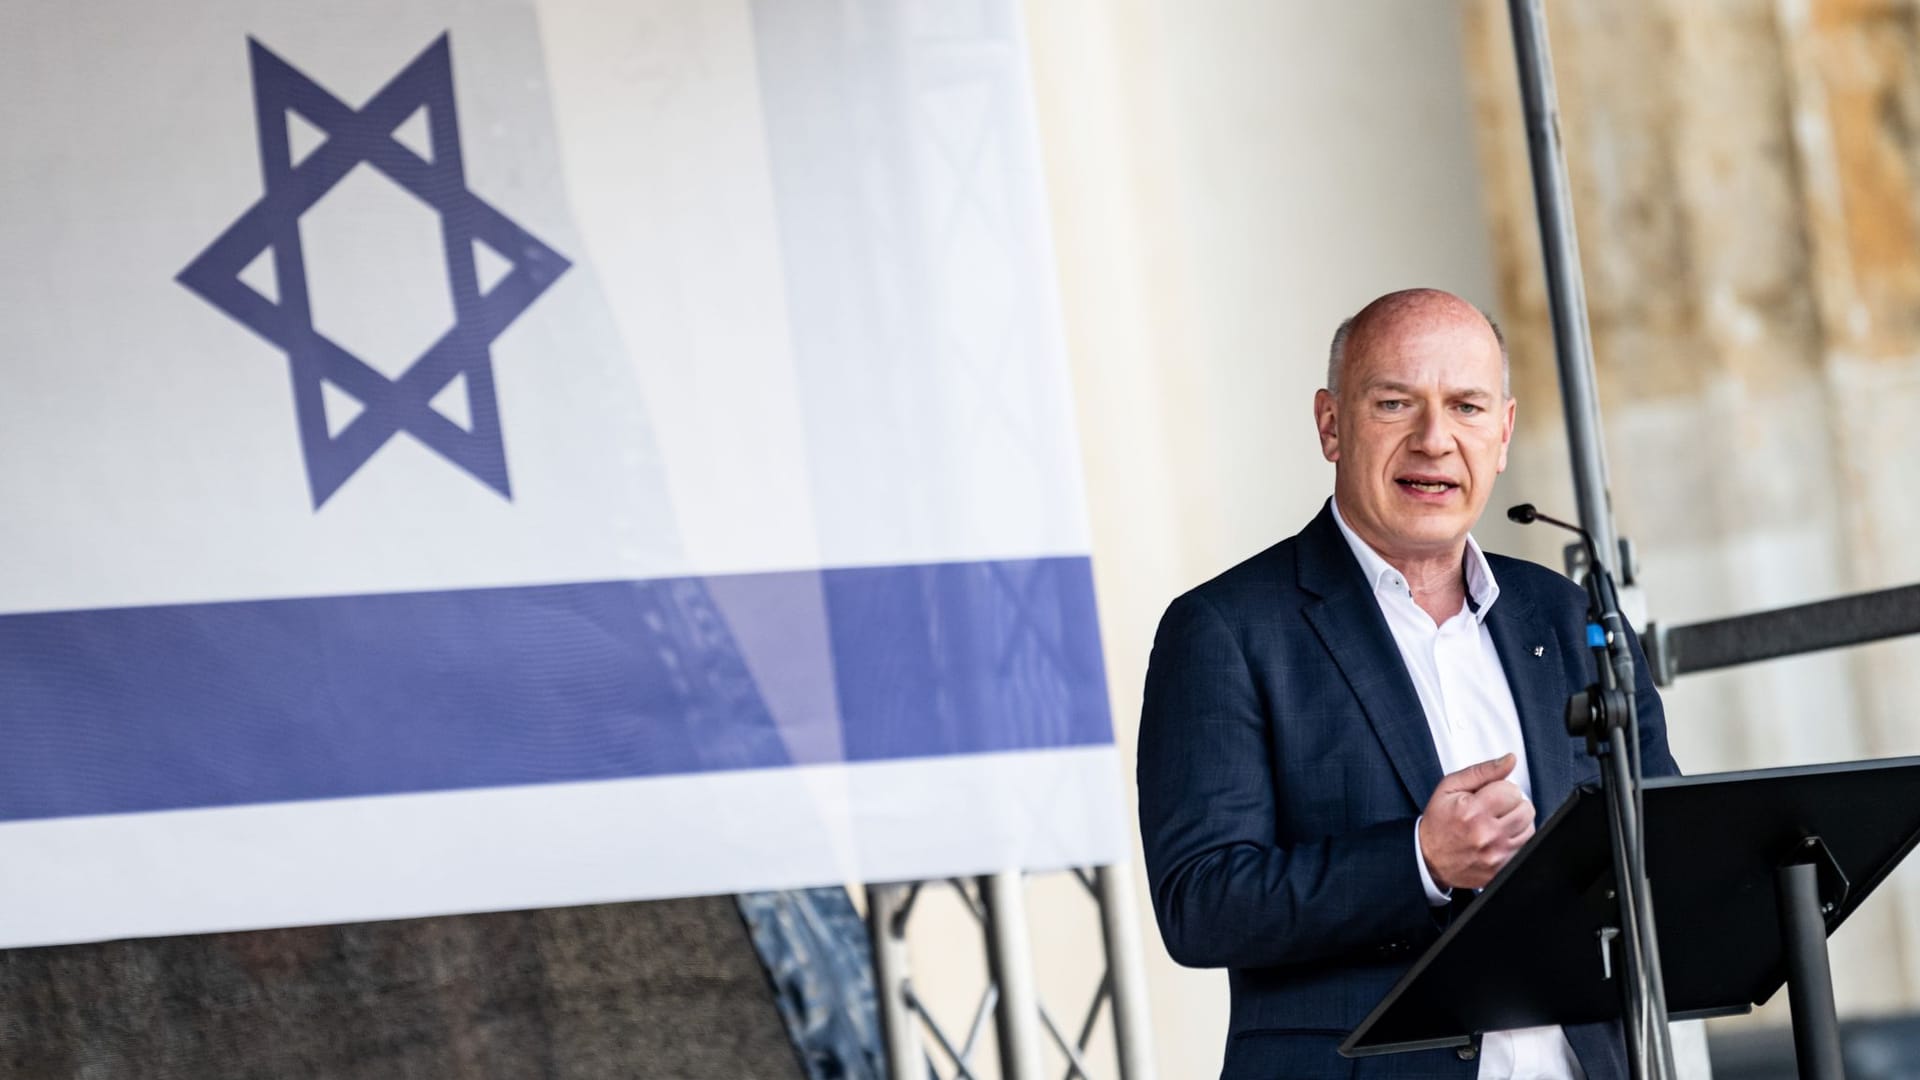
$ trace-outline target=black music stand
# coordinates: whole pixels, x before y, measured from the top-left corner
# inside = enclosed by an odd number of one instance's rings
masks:
[[[1825,940],[1920,841],[1920,757],[1685,777],[1649,778],[1644,787],[1646,858],[1670,1012],[1675,1020],[1746,1012],[1788,983],[1802,1076],[1840,1076],[1838,1038]],[[1575,1024],[1620,1018],[1620,960],[1608,931],[1619,924],[1603,798],[1590,785],[1577,790],[1346,1039],[1339,1050],[1348,1057],[1468,1045],[1478,1033],[1551,1024]]]

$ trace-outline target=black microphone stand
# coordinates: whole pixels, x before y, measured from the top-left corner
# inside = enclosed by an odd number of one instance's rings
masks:
[[[1579,526],[1541,514],[1529,503],[1510,508],[1508,518],[1521,525],[1541,521],[1571,530],[1583,538],[1590,561],[1584,583],[1589,597],[1588,644],[1593,653],[1597,681],[1571,697],[1566,710],[1568,734],[1585,737],[1589,753],[1599,760],[1601,785],[1609,810],[1609,831],[1615,886],[1610,897],[1618,902],[1621,926],[1601,931],[1603,953],[1616,944],[1622,961],[1621,987],[1625,1039],[1631,1073],[1638,1080],[1672,1080],[1675,1074],[1664,986],[1644,856],[1641,750],[1637,717],[1635,667],[1615,582],[1589,533]]]

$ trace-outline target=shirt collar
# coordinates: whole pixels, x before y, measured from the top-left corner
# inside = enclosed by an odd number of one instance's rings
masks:
[[[1412,593],[1403,576],[1347,525],[1335,499],[1330,499],[1329,503],[1337,526],[1352,551],[1372,589],[1377,593],[1384,589],[1410,597]],[[1500,590],[1485,555],[1470,533],[1466,539],[1464,563],[1468,605],[1476,621],[1483,623]]]

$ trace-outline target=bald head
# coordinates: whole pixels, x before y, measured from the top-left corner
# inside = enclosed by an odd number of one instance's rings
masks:
[[[1431,288],[1415,288],[1390,293],[1376,299],[1338,326],[1330,346],[1326,390],[1338,397],[1350,356],[1365,354],[1369,349],[1403,335],[1468,324],[1486,327],[1498,344],[1502,363],[1502,393],[1510,397],[1510,363],[1505,337],[1496,323],[1476,306],[1451,293]]]
[[[1340,327],[1330,353],[1329,388],[1315,394],[1314,410],[1323,456],[1335,465],[1335,503],[1349,529],[1411,579],[1422,575],[1459,578],[1467,535],[1481,514],[1505,465],[1517,408],[1506,386],[1506,352],[1496,327],[1472,304],[1443,291],[1420,289],[1389,294],[1373,302]]]

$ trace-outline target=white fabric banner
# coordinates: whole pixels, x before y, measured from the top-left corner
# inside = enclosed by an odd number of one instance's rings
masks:
[[[1113,862],[1126,851],[1024,49],[1012,0],[969,5],[800,2],[287,4],[209,0],[158,6],[121,0],[77,16],[54,4],[12,10],[0,47],[0,375],[0,946]]]

